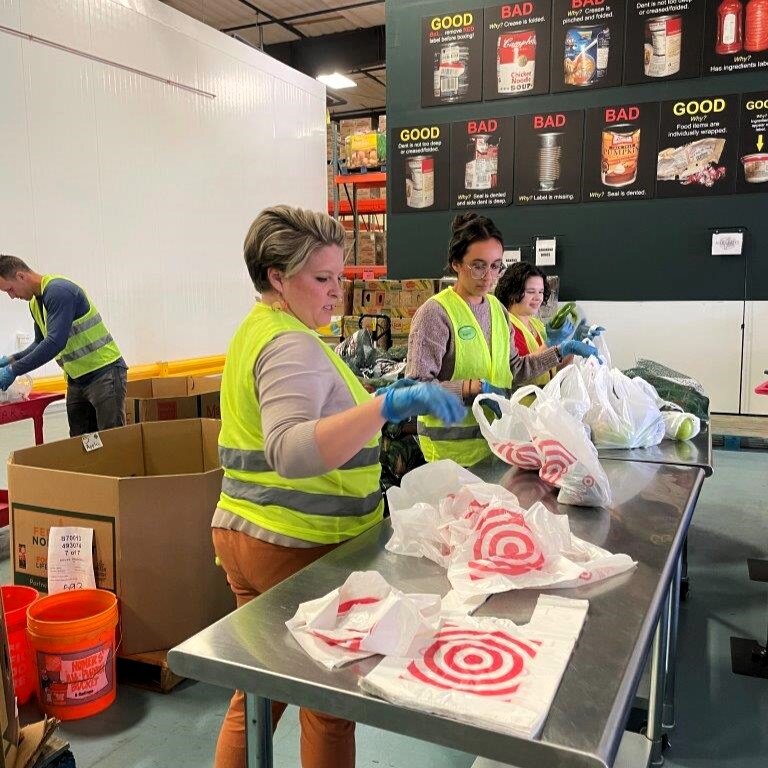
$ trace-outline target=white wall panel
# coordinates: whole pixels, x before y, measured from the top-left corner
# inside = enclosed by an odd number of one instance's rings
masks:
[[[602,324],[608,329],[606,336],[615,366],[622,368],[631,367],[638,358],[651,359],[688,374],[700,381],[709,395],[713,412],[739,413],[739,385],[741,361],[741,328],[743,303],[739,302],[698,302],[579,302],[586,312],[590,322]]]
[[[0,0],[0,24],[16,29],[20,26],[20,4],[21,0]]]
[[[91,0],[21,0],[21,27],[24,32],[74,48],[88,50],[91,44]]]
[[[322,210],[325,204],[325,93],[323,85],[153,0],[23,0],[0,0],[0,18],[10,26],[160,76],[211,92],[215,98],[189,92],[113,66],[0,33],[0,94],[10,109],[0,111],[0,160],[14,170],[11,181],[0,177],[0,202],[4,205],[1,250],[13,250],[44,271],[61,271],[82,282],[99,306],[130,364],[221,353],[252,302],[253,292],[241,254],[246,229],[261,208],[281,201]],[[0,307],[3,351],[16,331],[32,328],[25,307],[5,302]],[[5,213],[12,215],[13,226],[5,226]]]
[[[742,410],[743,414],[760,415],[768,415],[768,396],[755,394],[754,390],[757,385],[767,380],[768,374],[763,373],[768,367],[768,301],[751,301],[746,303],[745,326],[744,362],[744,374],[742,396]]]

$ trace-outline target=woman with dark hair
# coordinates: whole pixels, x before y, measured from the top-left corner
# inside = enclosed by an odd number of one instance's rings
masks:
[[[438,293],[420,307],[413,319],[409,340],[406,376],[423,381],[437,381],[469,404],[480,394],[507,394],[513,383],[517,386],[532,380],[557,365],[569,354],[596,355],[594,348],[576,341],[568,341],[534,355],[520,356],[511,340],[510,321],[506,310],[491,291],[503,270],[503,236],[491,219],[475,214],[461,214],[454,218],[448,249],[448,270],[457,276],[456,284]],[[449,458],[464,466],[472,466],[491,454],[471,411],[460,425],[447,426],[435,417],[418,418],[419,443],[428,462]]]
[[[495,296],[508,311],[512,328],[512,342],[519,355],[524,356],[538,353],[549,346],[548,330],[538,316],[541,306],[549,300],[551,292],[546,276],[541,269],[531,263],[519,262],[507,269],[495,288]],[[556,372],[555,367],[534,378],[530,383],[544,386]],[[574,330],[571,324],[570,331]]]

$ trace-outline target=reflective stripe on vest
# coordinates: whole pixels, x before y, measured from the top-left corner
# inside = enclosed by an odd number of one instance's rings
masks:
[[[525,340],[527,349],[529,354],[535,353],[539,350],[547,347],[547,337],[545,325],[539,318],[535,317],[530,318],[531,325],[538,335],[539,339],[532,333],[530,329],[523,320],[511,313],[509,315],[512,325],[522,333]],[[552,369],[539,376],[528,383],[542,387],[548,383],[558,370]],[[535,398],[530,396],[522,401],[525,405],[531,403]]]
[[[378,523],[383,518],[383,500],[379,483],[381,469],[378,459],[378,434],[342,467],[319,476],[307,478],[284,478],[270,466],[265,454],[260,409],[254,386],[253,370],[261,350],[278,335],[289,332],[307,333],[317,341],[348,388],[355,403],[360,405],[371,398],[343,361],[309,329],[289,314],[271,309],[267,304],[257,304],[238,329],[229,347],[222,378],[221,397],[222,426],[219,438],[219,454],[225,474],[219,506],[263,528],[284,535],[322,544],[339,542],[357,535]]]
[[[69,331],[67,343],[56,359],[68,377],[75,379],[104,367],[118,360],[121,356],[120,351],[106,327],[98,311],[84,291],[88,305],[88,312],[73,321]],[[29,306],[33,319],[44,337],[47,336],[47,311],[42,303],[46,288],[53,280],[62,279],[77,285],[67,278],[59,275],[44,275],[41,282],[41,296],[30,299]]]
[[[465,300],[460,297],[453,288],[448,288],[429,299],[440,303],[450,320],[456,354],[452,380],[485,379],[496,386],[510,388],[512,381],[510,366],[510,330],[506,313],[499,301],[493,295],[487,295],[484,299],[490,303],[491,325],[491,348],[489,349],[485,335]],[[419,443],[427,462],[449,458],[464,466],[471,466],[492,454],[481,433],[474,417],[470,412],[460,425],[447,425],[433,417],[419,417],[417,427]]]

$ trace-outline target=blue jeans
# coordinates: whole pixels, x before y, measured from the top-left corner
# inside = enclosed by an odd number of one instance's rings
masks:
[[[125,425],[125,402],[127,382],[127,368],[113,366],[104,371],[102,375],[83,385],[71,380],[68,381],[66,405],[71,437]]]

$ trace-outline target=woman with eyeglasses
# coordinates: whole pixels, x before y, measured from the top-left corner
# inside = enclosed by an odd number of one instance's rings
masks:
[[[448,249],[448,270],[456,275],[457,283],[432,297],[416,312],[409,335],[407,377],[423,381],[437,381],[469,404],[480,394],[508,394],[513,382],[518,387],[554,368],[569,354],[596,355],[594,348],[576,341],[567,341],[555,347],[544,348],[535,354],[520,355],[511,339],[511,328],[507,310],[491,292],[503,271],[503,236],[491,219],[475,214],[462,214],[455,217]],[[427,462],[449,458],[464,466],[472,466],[491,454],[471,411],[461,424],[447,426],[434,417],[418,417],[419,442]]]

